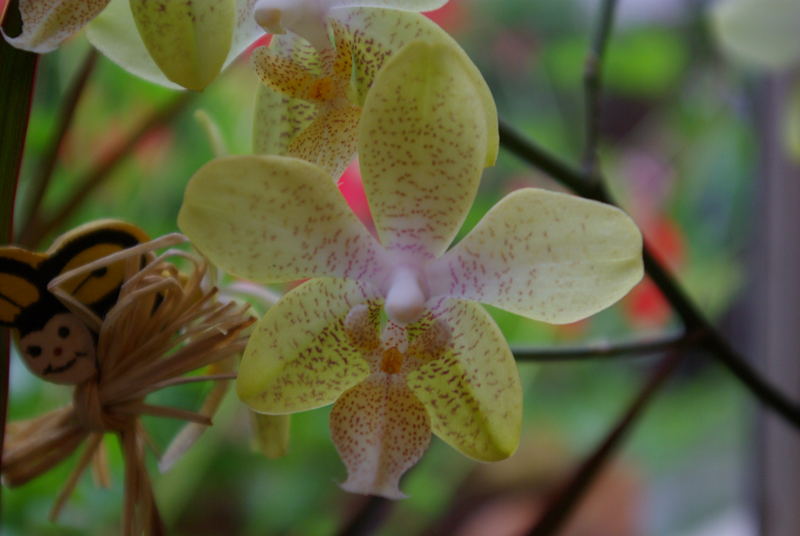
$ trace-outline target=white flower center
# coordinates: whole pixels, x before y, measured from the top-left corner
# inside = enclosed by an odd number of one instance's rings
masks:
[[[329,8],[327,0],[259,0],[255,5],[254,15],[256,22],[266,31],[273,34],[283,34],[289,31],[305,39],[320,52],[331,47],[326,21]]]

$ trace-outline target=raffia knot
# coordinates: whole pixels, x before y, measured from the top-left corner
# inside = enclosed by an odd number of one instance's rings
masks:
[[[106,405],[102,400],[100,387],[95,380],[90,380],[77,386],[74,393],[74,408],[76,418],[80,426],[89,432],[97,432],[122,431],[128,427],[131,420],[136,419],[134,415],[117,413],[112,411],[113,406]]]

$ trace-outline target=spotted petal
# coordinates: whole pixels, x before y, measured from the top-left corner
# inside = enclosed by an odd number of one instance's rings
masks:
[[[188,89],[202,90],[219,74],[230,49],[236,19],[235,0],[185,0],[178,2],[152,2],[134,1],[130,3],[133,16],[142,39],[151,56],[167,78]]]
[[[107,8],[87,26],[87,37],[94,46],[110,59],[135,75],[154,83],[173,88],[182,87],[167,78],[153,60],[138,31],[131,8],[131,0],[111,0]],[[263,33],[253,19],[254,0],[236,0],[234,25],[233,33],[229,42],[222,45],[227,52],[222,68],[226,67]],[[215,58],[220,51],[211,51],[211,56]],[[227,26],[227,20],[223,26]]]
[[[278,282],[318,276],[335,276],[364,281],[377,277],[382,269],[382,249],[349,208],[335,185],[320,167],[298,159],[278,156],[235,156],[214,160],[199,170],[188,184],[178,220],[179,226],[212,262],[235,275],[260,282]]]
[[[402,375],[377,372],[345,393],[336,401],[330,415],[330,427],[332,439],[348,471],[348,478],[341,487],[350,492],[382,496],[392,499],[405,497],[399,488],[399,478],[421,458],[429,443],[431,431],[429,419],[424,407],[406,385]]]
[[[432,295],[443,295],[486,303],[527,317],[552,323],[569,323],[591,315],[609,306],[626,294],[642,277],[641,234],[630,218],[617,208],[568,195],[537,189],[522,189],[509,195],[498,203],[462,241],[444,256],[431,264],[429,274]]]
[[[517,449],[520,433],[522,405],[522,394],[515,361],[501,332],[489,315],[480,305],[460,300],[440,299],[431,304],[432,317],[449,331],[449,341],[437,355],[429,355],[425,364],[408,375],[408,386],[425,407],[430,416],[433,433],[466,455],[481,461],[493,461],[507,458]]]
[[[440,255],[451,242],[462,223],[474,199],[485,159],[487,131],[481,106],[481,96],[471,79],[468,66],[457,51],[449,46],[416,42],[407,46],[388,61],[378,75],[365,103],[359,133],[359,155],[362,177],[380,240],[386,248],[418,253],[426,257]]]
[[[334,402],[343,392],[365,379],[369,373],[369,366],[361,351],[350,342],[345,326],[347,315],[357,305],[378,299],[376,292],[369,286],[350,281],[321,278],[307,282],[288,293],[258,322],[250,338],[240,366],[237,382],[237,390],[242,401],[258,412],[273,414],[286,414],[320,407]]]
[[[262,85],[257,91],[254,121],[253,126],[253,148],[255,153],[264,154],[296,156],[289,153],[289,144],[318,117],[319,110],[317,104],[300,99],[289,97],[269,87]]]
[[[101,12],[110,0],[19,0],[19,9],[23,24],[22,33],[13,37],[5,36],[8,43],[15,47],[37,53],[45,53],[54,50]]]
[[[332,7],[375,7],[390,8],[396,10],[404,10],[420,12],[435,10],[446,4],[448,0],[328,0],[328,4]]]
[[[493,166],[497,157],[499,144],[496,108],[489,88],[478,69],[451,36],[428,18],[418,14],[386,9],[360,8],[339,8],[330,10],[329,19],[338,43],[349,42],[353,57],[353,67],[352,80],[355,104],[362,106],[378,72],[387,59],[411,42],[421,40],[450,46],[455,54],[461,57],[465,73],[481,99],[473,105],[480,107],[484,115],[486,138],[486,155],[485,166]],[[415,2],[421,11],[423,3],[433,6],[434,2],[423,2]]]

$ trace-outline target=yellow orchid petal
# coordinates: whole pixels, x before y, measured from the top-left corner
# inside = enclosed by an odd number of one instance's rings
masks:
[[[331,403],[345,391],[368,376],[369,366],[361,351],[351,344],[345,325],[346,318],[354,306],[378,299],[377,293],[369,286],[352,281],[319,278],[307,282],[286,294],[256,325],[243,356],[237,380],[237,391],[242,401],[256,411],[271,414],[286,414],[320,407]]]
[[[254,122],[253,127],[253,151],[258,154],[289,155],[289,144],[305,129],[314,121],[319,112],[317,105],[304,100],[288,97],[262,84],[257,91]]]
[[[390,58],[378,75],[365,103],[359,131],[359,155],[362,178],[380,240],[386,248],[419,251],[428,256],[439,256],[455,237],[475,197],[485,158],[487,132],[477,90],[469,74],[469,67],[456,50],[446,45],[414,42]]]
[[[516,450],[520,438],[522,406],[522,394],[515,361],[500,330],[485,310],[479,305],[465,301],[444,299],[432,308],[431,316],[449,331],[449,339],[442,339],[442,333],[432,332],[436,338],[423,344],[411,342],[409,353],[427,362],[407,375],[408,386],[425,407],[430,416],[433,432],[443,440],[469,457],[483,461],[494,461],[506,458]],[[444,351],[434,351],[440,344]],[[426,353],[425,348],[435,349]]]
[[[325,102],[329,97],[331,80],[320,76],[318,69],[312,69],[308,62],[318,63],[318,59],[310,49],[303,50],[312,53],[305,57],[309,62],[302,61],[298,58],[288,57],[281,54],[275,48],[267,47],[258,47],[253,53],[251,58],[256,74],[266,86],[290,98],[301,99],[317,102]]]
[[[346,43],[341,45],[345,52],[337,50],[333,59],[323,57],[312,47],[295,36],[277,36],[271,47],[260,47],[253,53],[253,65],[264,85],[259,90],[256,106],[256,119],[254,125],[254,148],[258,153],[289,155],[321,165],[334,179],[338,178],[354,157],[356,150],[356,133],[361,110],[348,102],[346,95],[346,82],[336,78],[351,69],[351,62]]]
[[[313,162],[322,167],[334,179],[338,179],[350,163],[356,151],[357,141],[357,127],[361,109],[351,106],[346,106],[341,108],[329,108],[321,112],[313,122],[290,142],[287,148],[287,154],[299,158]]]
[[[407,44],[419,40],[451,46],[454,52],[460,56],[470,82],[481,99],[472,106],[480,106],[484,115],[485,127],[487,133],[485,166],[494,166],[499,148],[498,120],[495,104],[489,88],[478,69],[451,36],[428,18],[419,14],[400,11],[396,9],[354,8],[333,9],[329,15],[329,24],[333,29],[338,49],[341,42],[349,42],[353,57],[352,88],[355,92],[353,104],[363,104],[376,75],[387,59]],[[438,7],[446,2],[421,2],[413,2],[418,10],[427,10],[422,4]]]
[[[615,207],[565,194],[530,188],[516,191],[500,201],[462,241],[444,256],[432,263],[429,272],[432,295],[442,295],[482,302],[534,319],[552,323],[569,323],[584,318],[609,306],[626,294],[643,276],[641,233],[628,215]]]
[[[348,479],[341,485],[346,491],[364,494],[377,495],[396,500],[405,496],[399,489],[399,478],[422,457],[429,443],[431,431],[429,419],[424,407],[406,386],[402,375],[377,372],[344,393],[336,402],[330,414],[330,429],[333,442],[348,471]]]
[[[375,7],[390,8],[396,10],[403,10],[419,12],[430,11],[440,8],[448,2],[448,0],[328,0],[330,7]]]
[[[101,12],[110,0],[19,0],[19,8],[23,26],[21,34],[13,37],[5,36],[8,43],[15,47],[37,53],[45,53],[54,50]]]
[[[107,8],[86,27],[86,36],[90,43],[108,58],[122,67],[132,74],[153,83],[174,89],[182,87],[168,80],[155,63],[144,44],[133,19],[129,0],[111,0]]]
[[[146,47],[138,30],[132,13],[130,0],[111,0],[107,8],[87,26],[87,37],[91,43],[107,57],[136,76],[163,86],[176,89],[182,87],[169,80],[156,64]],[[228,53],[223,68],[229,64],[263,33],[252,18],[253,8],[256,0],[236,0],[236,24]]]
[[[179,227],[213,263],[238,276],[260,282],[278,282],[318,276],[335,276],[365,281],[378,276],[383,264],[381,248],[349,208],[335,185],[320,167],[298,159],[278,156],[233,156],[214,160],[200,169],[189,182],[178,218]]]
[[[202,90],[219,74],[230,51],[236,20],[236,5],[234,0],[176,0],[156,2],[148,2],[141,0],[131,0],[131,10],[139,32],[151,56],[167,78],[188,89]]]

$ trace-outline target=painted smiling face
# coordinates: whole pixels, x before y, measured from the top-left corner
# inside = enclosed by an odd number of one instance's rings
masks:
[[[95,342],[93,334],[77,316],[71,313],[59,313],[52,317],[41,330],[32,332],[20,337],[19,342],[20,351],[29,369],[37,375],[52,382],[62,384],[77,384],[89,379],[96,373],[95,354]]]
[[[122,222],[104,220],[81,227],[59,238],[47,253],[37,253],[11,246],[0,248],[0,325],[16,328],[20,353],[29,369],[42,379],[59,384],[79,384],[94,377],[98,371],[95,349],[97,336],[79,316],[66,307],[48,288],[48,284],[56,277],[106,256],[147,241],[147,236],[140,229]],[[68,280],[61,287],[77,303],[102,320],[116,302],[120,289],[126,278],[126,261],[120,261]]]

